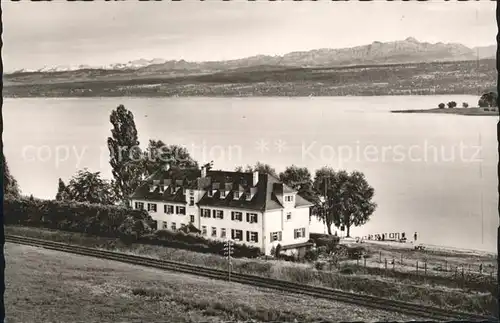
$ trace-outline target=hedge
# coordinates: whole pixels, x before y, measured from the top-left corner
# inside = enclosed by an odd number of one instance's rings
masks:
[[[182,249],[187,249],[193,251],[205,253],[210,253],[224,255],[224,241],[220,240],[211,240],[197,234],[189,233],[185,233],[181,231],[159,230],[151,234],[143,236],[139,240],[141,243],[165,246]],[[243,257],[251,258],[258,257],[262,255],[260,248],[255,247],[242,244],[234,244],[233,249],[232,256],[236,258]]]
[[[9,198],[4,200],[4,225],[21,225],[25,226],[40,227],[76,232],[86,233],[99,236],[112,237],[117,237],[126,240],[135,240],[144,235],[152,232],[152,219],[145,210],[133,210],[118,206],[83,203],[70,201],[45,200],[22,197],[19,198]]]
[[[193,250],[197,252],[223,254],[224,246],[224,241],[210,240],[196,234],[165,230],[154,231],[153,220],[145,210],[135,210],[119,206],[82,203],[70,201],[45,200],[23,197],[18,198],[8,198],[4,200],[4,224],[38,227],[90,234],[97,236],[118,238],[126,242],[137,242],[145,244],[166,246],[174,248]],[[246,245],[235,244],[233,248],[233,257],[256,257],[261,255],[260,249]]]

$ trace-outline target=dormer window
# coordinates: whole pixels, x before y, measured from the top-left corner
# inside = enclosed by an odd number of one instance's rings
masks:
[[[154,192],[156,188],[156,186],[154,185],[150,185],[149,192]]]
[[[220,198],[225,198],[226,196],[226,191],[222,191],[224,190],[220,191]]]
[[[234,194],[234,199],[237,200],[240,198],[240,192],[238,191],[234,191],[233,196]]]
[[[213,191],[212,190],[208,190],[208,192],[207,192],[209,197],[212,197],[213,195]]]
[[[165,191],[165,186],[163,185],[162,184],[159,188],[160,193],[166,192]]]
[[[250,192],[247,192],[246,195],[246,200],[249,201],[252,199],[252,196]]]
[[[293,202],[293,197],[294,199],[293,195],[285,195],[285,202]]]

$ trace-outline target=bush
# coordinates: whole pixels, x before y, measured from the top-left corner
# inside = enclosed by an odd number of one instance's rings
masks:
[[[470,105],[466,102],[463,102],[462,105],[463,108],[468,108],[469,106]]]
[[[444,109],[445,108],[445,104],[443,103],[441,103],[438,105],[439,109]]]
[[[323,235],[322,237],[316,238],[315,242],[317,247],[326,247],[326,252],[331,252],[335,250],[340,241],[340,237],[336,236]]]
[[[447,103],[449,109],[450,108],[454,108],[458,105],[457,104],[455,101],[451,101]]]
[[[33,199],[26,197],[20,197],[18,198],[8,198],[4,200],[4,224],[8,224],[38,227],[91,234],[99,236],[112,237],[119,237],[128,240],[135,240],[142,236],[151,232],[152,219],[145,210],[132,210],[127,208],[116,206],[82,203],[71,201],[64,201]]]

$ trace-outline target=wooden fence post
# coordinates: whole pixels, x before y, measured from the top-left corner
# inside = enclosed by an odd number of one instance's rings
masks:
[[[416,273],[418,277],[418,261],[416,261]]]
[[[366,258],[364,258],[364,266],[366,269]]]
[[[385,271],[387,271],[387,258],[384,259],[385,267]]]
[[[426,277],[427,274],[427,263],[425,260],[424,265],[424,273]]]
[[[379,263],[381,263],[381,251],[379,251]]]
[[[392,263],[393,267],[393,271],[395,271],[395,260],[393,257],[393,262]]]

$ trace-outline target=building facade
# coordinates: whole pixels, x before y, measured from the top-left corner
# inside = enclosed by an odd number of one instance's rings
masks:
[[[276,177],[267,174],[234,172],[190,169],[171,168],[167,166],[149,177],[136,191],[131,197],[132,206],[136,209],[146,209],[157,224],[157,229],[177,230],[191,223],[207,238],[224,240],[228,239],[241,243],[260,248],[264,254],[270,255],[272,248],[280,244],[283,250],[295,251],[308,246],[311,203],[303,198],[294,190],[279,181]]]

